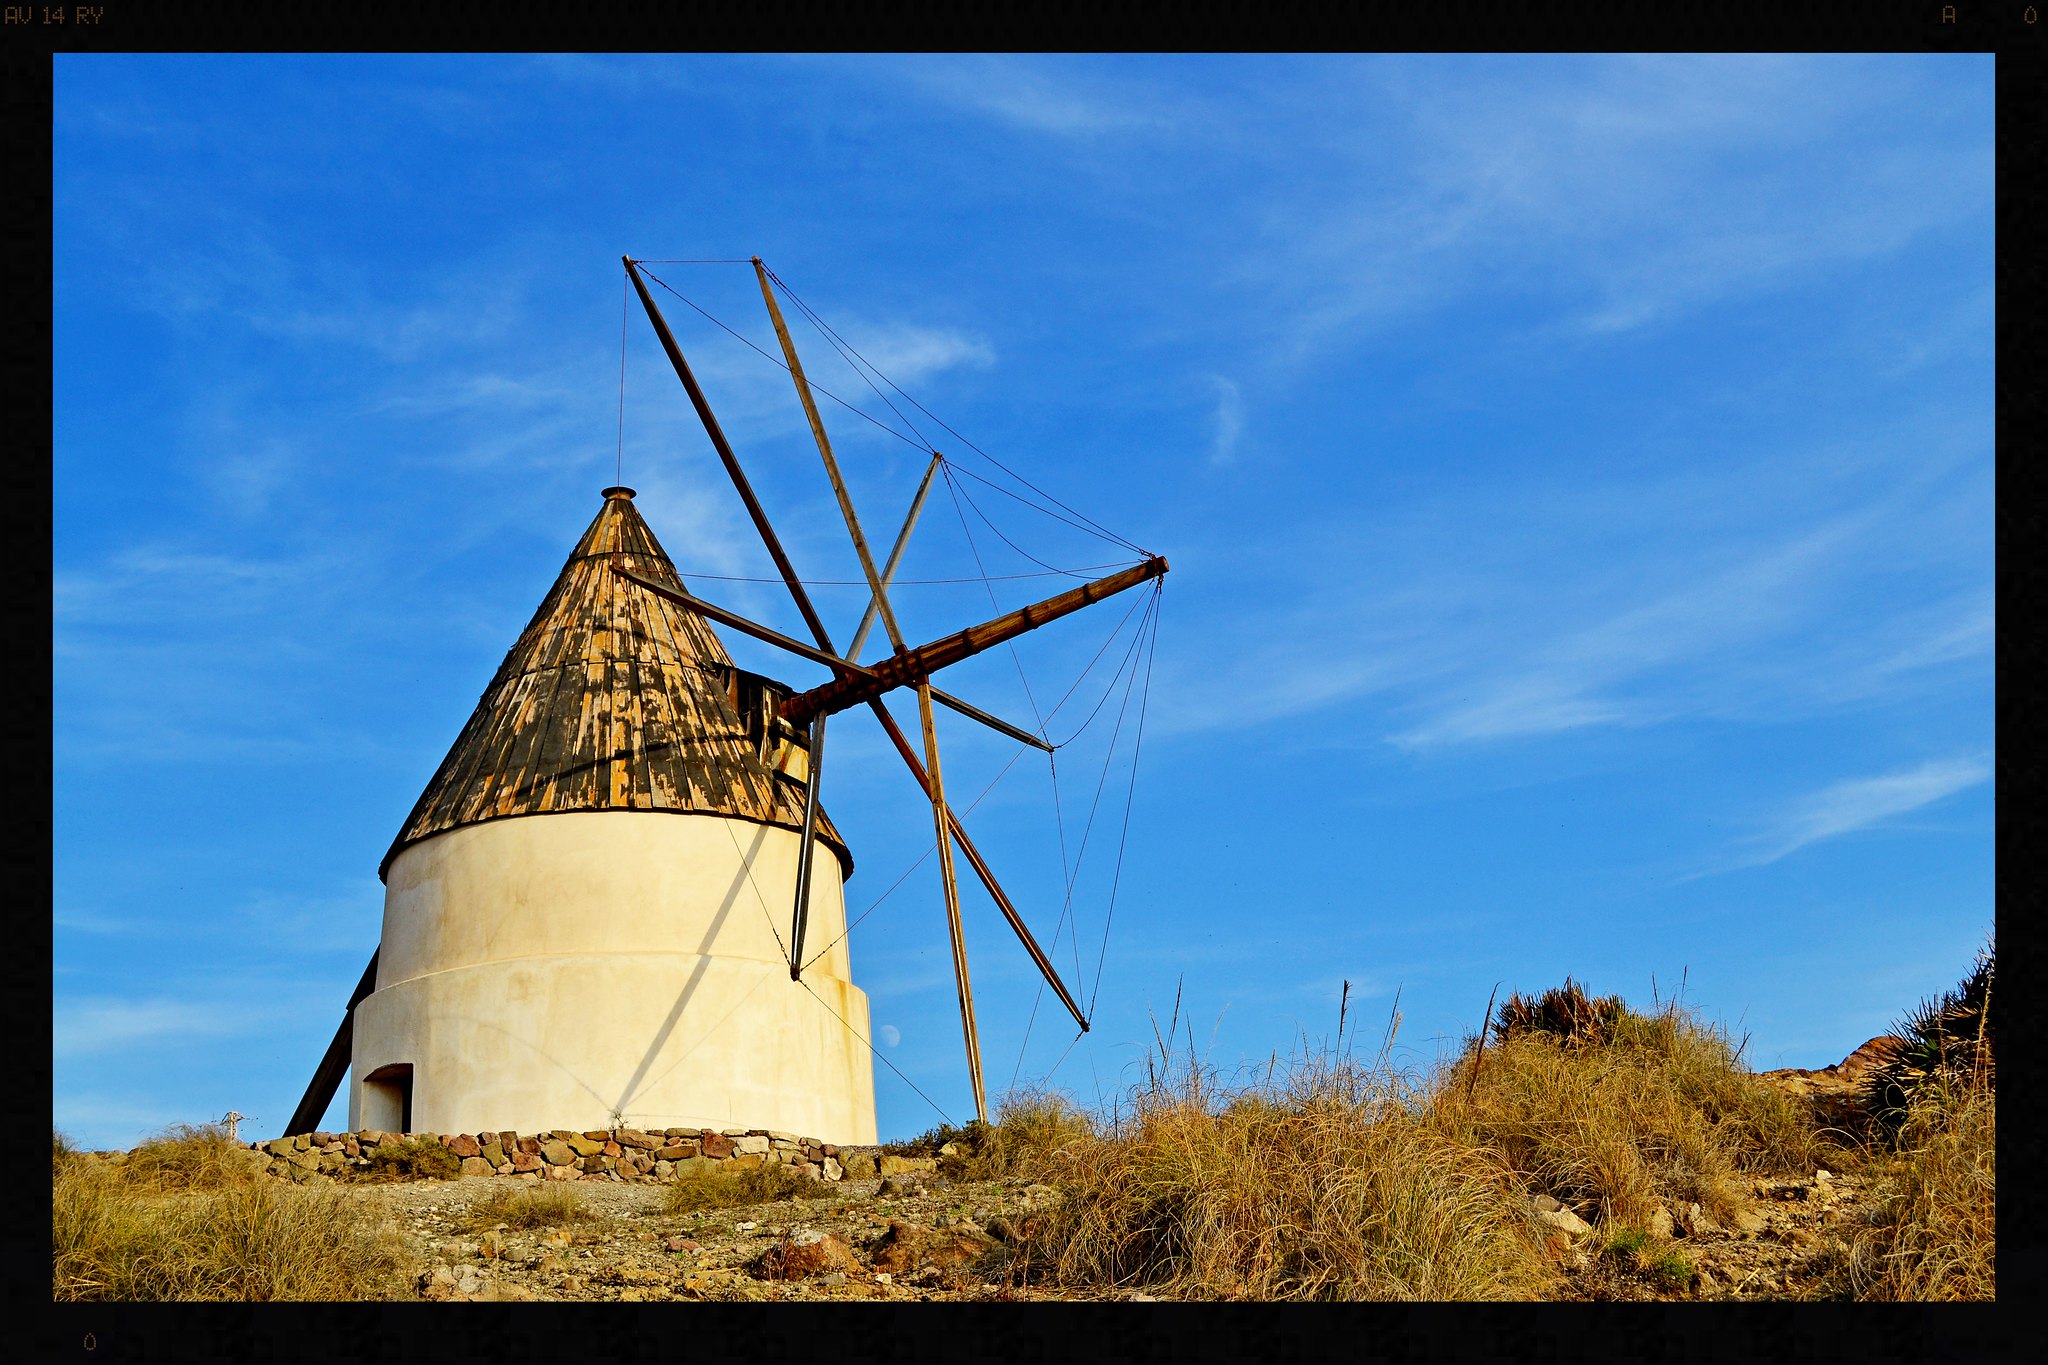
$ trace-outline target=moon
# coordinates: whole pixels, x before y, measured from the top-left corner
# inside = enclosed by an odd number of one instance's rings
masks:
[[[901,1034],[895,1026],[885,1024],[878,1029],[878,1036],[885,1045],[894,1049],[900,1042]]]

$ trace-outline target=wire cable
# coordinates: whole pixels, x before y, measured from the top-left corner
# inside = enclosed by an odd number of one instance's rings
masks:
[[[1095,981],[1091,987],[1090,1004],[1091,1017],[1097,1000],[1107,945],[1128,837],[1128,830],[1139,760],[1141,756],[1144,723],[1149,701],[1149,691],[1161,613],[1156,611],[1152,614],[1152,633],[1147,655],[1145,684],[1141,697],[1141,703],[1118,857],[1105,919],[1104,933]],[[1163,602],[1163,584],[1155,580],[1154,598]]]
[[[786,362],[768,353],[761,347],[677,291],[652,271],[642,271],[648,278],[653,280],[669,293],[771,363],[787,372],[789,368]],[[905,435],[823,387],[813,384],[812,388],[872,424],[923,453],[934,453],[925,445]]]
[[[853,1036],[867,1046],[868,1050],[937,1112],[948,1125],[954,1125],[950,1115],[877,1049],[869,1039],[853,1028],[849,1022],[835,1010],[805,982],[798,978],[798,983],[826,1010],[827,1014],[836,1020]]]

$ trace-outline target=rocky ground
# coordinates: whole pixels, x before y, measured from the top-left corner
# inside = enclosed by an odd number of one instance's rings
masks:
[[[1597,1229],[1551,1243],[1567,1273],[1563,1298],[1580,1301],[1615,1300],[1769,1300],[1807,1297],[1847,1239],[1868,1192],[1867,1179],[1820,1170],[1800,1179],[1760,1179],[1751,1183],[1749,1204],[1722,1226],[1691,1205],[1677,1211],[1660,1210],[1650,1229],[1670,1240],[1656,1245],[1672,1253],[1697,1275],[1690,1285],[1682,1285],[1605,1248],[1607,1241]]]
[[[347,1187],[348,1197],[382,1202],[400,1229],[419,1268],[410,1278],[409,1294],[431,1300],[934,1300],[1082,1298],[1007,1284],[1005,1235],[1055,1194],[1046,1187],[1018,1181],[961,1183],[894,1177],[820,1185],[821,1197],[683,1214],[665,1214],[666,1190],[657,1186],[578,1181],[572,1188],[595,1219],[552,1228],[477,1227],[473,1211],[503,1186],[483,1179]]]
[[[348,1197],[382,1202],[401,1231],[415,1265],[404,1293],[427,1300],[703,1300],[1052,1300],[1145,1298],[1127,1291],[1087,1294],[1014,1283],[1006,1242],[1027,1217],[1058,1197],[1050,1188],[1021,1181],[973,1182],[898,1177],[821,1186],[822,1197],[684,1214],[665,1214],[662,1187],[579,1181],[574,1188],[593,1220],[540,1229],[478,1226],[473,1212],[503,1185],[479,1179],[348,1187]],[[1531,1207],[1566,1275],[1561,1297],[1573,1300],[1763,1300],[1801,1297],[1819,1277],[1831,1247],[1843,1241],[1867,1188],[1860,1177],[1817,1171],[1800,1179],[1756,1180],[1747,1207],[1723,1227],[1693,1206],[1663,1211],[1651,1222],[1658,1250],[1674,1252],[1697,1276],[1686,1285],[1607,1248],[1609,1237],[1554,1201],[1538,1198]]]

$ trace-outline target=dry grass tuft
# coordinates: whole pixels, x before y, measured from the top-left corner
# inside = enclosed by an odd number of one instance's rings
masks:
[[[1646,1223],[1659,1203],[1696,1201],[1716,1216],[1729,1216],[1741,1201],[1737,1173],[1808,1171],[1834,1153],[1795,1099],[1758,1080],[1741,1063],[1725,1032],[1673,1003],[1648,1016],[1626,1011],[1601,1023],[1601,1041],[1568,1041],[1545,1030],[1513,1029],[1478,1055],[1470,1046],[1445,1076],[1429,1104],[1433,1120],[1462,1143],[1495,1149],[1529,1186],[1616,1224]]]
[[[996,1120],[989,1124],[971,1124],[959,1132],[966,1154],[939,1157],[939,1173],[952,1179],[989,1180],[1044,1170],[1063,1153],[1096,1140],[1096,1127],[1092,1119],[1066,1097],[1050,1090],[1016,1090],[999,1101]]]
[[[53,1176],[53,1297],[58,1300],[181,1300],[222,1301],[335,1300],[390,1297],[403,1267],[397,1235],[382,1213],[338,1190],[298,1187],[259,1178],[243,1178],[199,1155],[185,1136],[173,1136],[136,1171],[134,1154],[122,1166],[83,1156],[62,1162]]]
[[[767,1203],[790,1198],[823,1198],[832,1192],[829,1187],[780,1164],[765,1164],[737,1171],[697,1170],[674,1180],[668,1187],[666,1211],[672,1215],[708,1209]]]
[[[501,1226],[514,1229],[531,1229],[563,1226],[571,1223],[603,1221],[603,1216],[585,1206],[576,1188],[568,1183],[511,1182],[516,1188],[495,1188],[485,1199],[470,1208],[466,1221],[473,1231]]]
[[[1988,1088],[1927,1086],[1898,1122],[1893,1149],[1874,1148],[1866,1154],[1864,1169],[1874,1180],[1873,1201],[1862,1226],[1837,1258],[1820,1291],[1821,1296],[1882,1301],[1987,1301],[1995,1298],[1995,1097]]]
[[[1061,1282],[1136,1287],[1179,1299],[1421,1300],[1537,1297],[1555,1279],[1504,1164],[1485,1151],[1456,1142],[1428,1121],[1405,1077],[1320,1054],[1240,1088],[1226,1088],[1196,1065],[1164,1059],[1107,1135],[1073,1136],[1043,1149],[1041,1172],[1065,1193],[1020,1246],[1013,1273],[1047,1275]]]
[[[132,1187],[162,1192],[185,1190],[216,1190],[249,1184],[260,1179],[269,1160],[228,1137],[225,1127],[215,1124],[196,1125],[176,1124],[130,1151],[123,1166],[124,1177]]]
[[[460,1178],[461,1160],[451,1149],[439,1142],[428,1138],[412,1137],[395,1142],[384,1142],[371,1151],[369,1167],[358,1178],[376,1181],[387,1181],[430,1178],[448,1180]]]

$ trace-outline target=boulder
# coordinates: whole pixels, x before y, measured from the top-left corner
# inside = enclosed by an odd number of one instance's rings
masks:
[[[850,1242],[836,1233],[825,1233],[807,1229],[798,1231],[767,1248],[749,1267],[757,1278],[791,1280],[844,1272],[858,1267]]]
[[[494,1167],[504,1164],[507,1158],[506,1150],[502,1144],[494,1138],[492,1141],[482,1146],[478,1155],[489,1164]]]
[[[617,1134],[615,1139],[619,1146],[652,1151],[663,1144],[645,1132],[629,1129],[621,1129]]]
[[[863,1179],[872,1178],[878,1174],[878,1155],[875,1149],[870,1147],[842,1147],[836,1153],[827,1153],[836,1157],[846,1177],[852,1179]]]
[[[746,1135],[734,1140],[734,1152],[739,1155],[758,1155],[765,1154],[770,1150],[771,1140],[764,1135]]]
[[[517,1172],[531,1172],[539,1170],[543,1164],[542,1159],[537,1155],[526,1152],[522,1150],[511,1155],[510,1162],[512,1169]]]
[[[1647,1230],[1657,1239],[1669,1239],[1674,1236],[1676,1225],[1672,1215],[1669,1210],[1660,1205],[1651,1214],[1647,1224]]]
[[[704,1157],[715,1159],[721,1159],[731,1157],[735,1150],[735,1139],[721,1134],[706,1134],[701,1139],[701,1150]]]
[[[566,1142],[555,1140],[542,1145],[538,1155],[552,1166],[563,1167],[577,1159],[578,1153]]]
[[[667,1142],[656,1150],[655,1154],[659,1159],[672,1161],[699,1156],[699,1147],[695,1140]]]
[[[1561,1231],[1572,1237],[1580,1236],[1590,1231],[1590,1225],[1570,1210],[1561,1208],[1556,1210],[1533,1210],[1532,1215],[1539,1224]]]
[[[586,1135],[577,1135],[562,1140],[579,1157],[599,1156],[603,1153],[604,1144],[603,1140],[593,1139]]]
[[[492,1164],[479,1156],[464,1156],[460,1163],[460,1174],[465,1177],[488,1177],[494,1174]]]
[[[445,1139],[445,1145],[460,1158],[468,1159],[479,1157],[482,1147],[475,1138],[468,1134],[455,1134]]]
[[[888,1176],[918,1172],[930,1172],[936,1169],[937,1163],[935,1159],[907,1157],[890,1154],[882,1154],[877,1160],[877,1169],[881,1175]]]
[[[826,1156],[821,1163],[823,1178],[828,1181],[837,1181],[843,1178],[844,1172],[839,1162],[831,1156]]]

